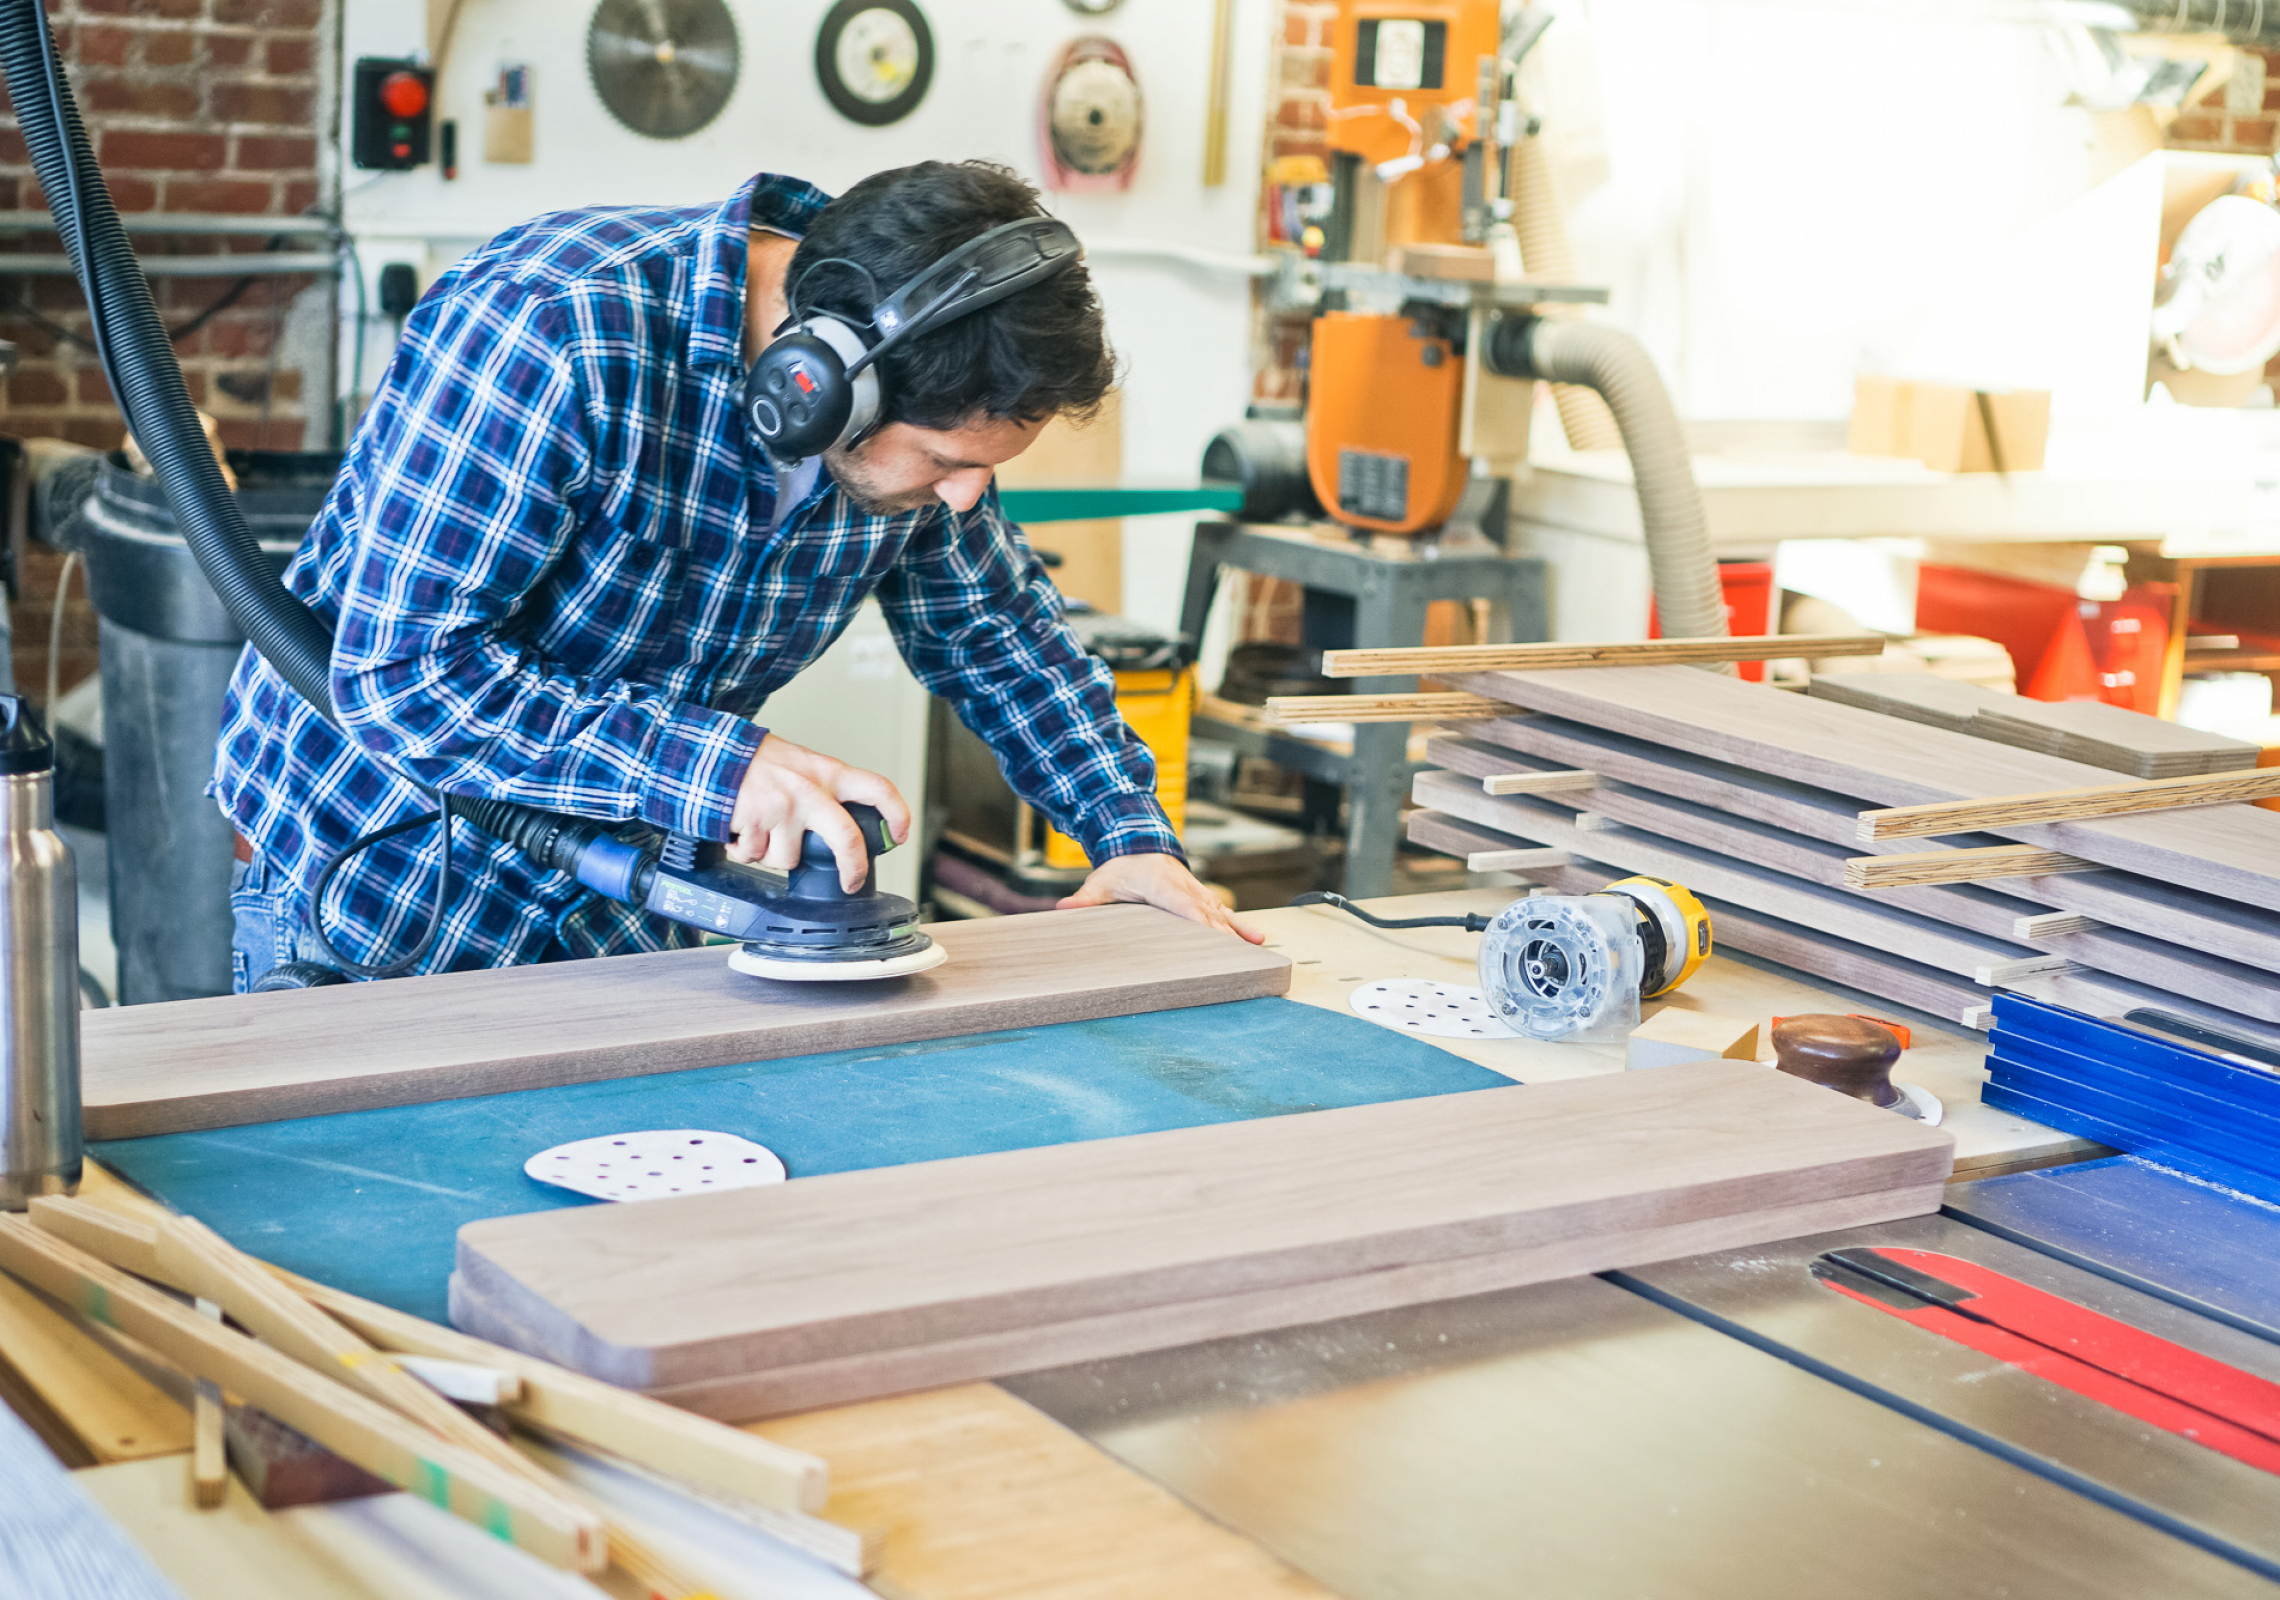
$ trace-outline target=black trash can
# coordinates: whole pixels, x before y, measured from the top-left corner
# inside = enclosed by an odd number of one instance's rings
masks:
[[[233,831],[205,790],[212,774],[223,703],[243,642],[178,532],[163,489],[113,455],[103,460],[59,541],[81,552],[99,625],[111,921],[118,957],[118,1001],[129,1004],[228,994],[232,989],[230,884]],[[341,463],[338,453],[230,452],[241,508],[266,557],[282,572],[320,509]]]

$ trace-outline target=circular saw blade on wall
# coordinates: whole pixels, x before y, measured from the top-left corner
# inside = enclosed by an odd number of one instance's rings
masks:
[[[588,27],[587,56],[590,77],[601,102],[621,124],[646,137],[663,140],[685,138],[711,123],[728,102],[739,77],[740,49],[735,23],[723,0],[601,0]]]
[[[1041,107],[1041,139],[1048,188],[1072,191],[1110,191],[1128,188],[1136,169],[1143,127],[1143,99],[1128,58],[1116,43],[1100,36],[1076,39],[1065,48],[1048,75]]]
[[[837,0],[823,21],[816,40],[815,67],[820,85],[834,108],[850,120],[870,127],[896,123],[917,108],[930,86],[935,64],[934,42],[927,21],[912,0]]]

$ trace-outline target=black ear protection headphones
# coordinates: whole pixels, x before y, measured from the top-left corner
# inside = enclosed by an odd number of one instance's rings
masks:
[[[791,317],[748,370],[741,393],[746,422],[773,462],[786,468],[835,446],[858,443],[881,422],[886,400],[878,359],[900,342],[986,307],[1076,265],[1083,253],[1073,230],[1056,218],[1032,217],[998,226],[967,242],[873,307],[866,334],[845,318],[823,311],[802,314],[796,282],[787,293]],[[802,278],[823,266],[840,265],[863,272],[859,263],[826,261],[811,266]]]

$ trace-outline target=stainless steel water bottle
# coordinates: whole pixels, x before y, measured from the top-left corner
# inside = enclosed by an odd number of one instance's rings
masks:
[[[54,826],[54,751],[44,730],[18,696],[0,696],[0,1210],[21,1211],[39,1193],[72,1193],[80,1180],[82,1157],[76,874],[73,852]]]

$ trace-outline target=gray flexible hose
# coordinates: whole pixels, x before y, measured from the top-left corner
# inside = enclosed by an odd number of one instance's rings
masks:
[[[1597,324],[1523,316],[1506,318],[1492,329],[1485,354],[1490,369],[1506,376],[1585,386],[1601,394],[1613,414],[1632,465],[1661,630],[1666,637],[1725,637],[1729,632],[1721,583],[1708,534],[1706,513],[1680,422],[1650,357],[1634,339],[1616,329]]]

